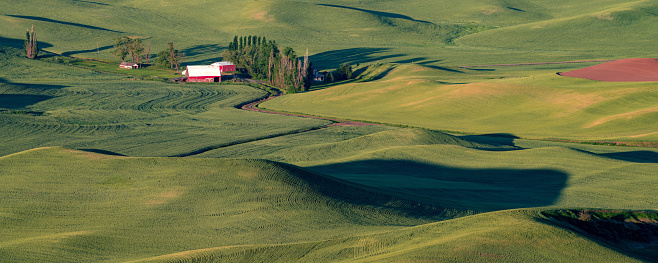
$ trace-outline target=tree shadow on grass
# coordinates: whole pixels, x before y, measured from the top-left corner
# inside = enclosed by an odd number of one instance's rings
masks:
[[[106,45],[108,46],[104,46],[97,48],[96,47],[89,49],[85,50],[71,51],[64,52],[60,55],[65,56],[70,56],[85,53],[91,53],[103,51],[114,48],[114,45]]]
[[[0,46],[4,46],[16,48],[23,50],[24,45],[26,40],[22,39],[17,39],[0,37]],[[38,46],[40,49],[53,47],[52,46],[54,45],[45,42],[39,41],[38,42]],[[42,51],[40,50],[40,52],[44,52]]]
[[[384,54],[391,50],[388,48],[350,48],[348,49],[336,50],[324,52],[309,56],[309,58],[313,63],[313,65],[321,69],[335,68],[342,64],[349,63],[354,65],[356,64],[374,62],[381,60],[405,56],[402,54]]]
[[[117,33],[126,33],[124,32],[112,30],[105,28],[88,25],[77,23],[57,20],[41,17],[33,16],[11,15],[7,15],[5,16],[32,20],[59,24],[72,26],[89,29],[105,31]]]
[[[547,206],[555,203],[566,183],[568,176],[565,172],[546,169],[474,169],[456,168],[405,160],[365,160],[351,162],[309,167],[315,171],[331,175],[346,180],[371,186],[390,190],[399,194],[405,198],[446,207],[482,211],[491,211],[520,208]]]
[[[204,45],[198,45],[182,50],[181,52],[185,53],[186,59],[185,65],[208,65],[217,62],[222,61],[222,54],[226,48],[225,46],[217,44],[208,44]],[[197,55],[205,59],[198,59],[194,60],[194,57],[197,57]],[[190,61],[188,60],[193,59]]]

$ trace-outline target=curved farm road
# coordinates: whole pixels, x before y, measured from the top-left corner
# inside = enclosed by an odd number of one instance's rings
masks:
[[[256,138],[233,142],[211,146],[185,153],[172,156],[173,157],[188,157],[204,153],[213,150],[226,147],[257,141],[279,137],[293,134],[297,134],[322,129],[334,126],[357,126],[380,125],[371,123],[359,122],[337,119],[298,114],[287,113],[263,110],[256,107],[259,104],[282,95],[278,93],[259,100],[236,106],[236,108],[257,112],[281,115],[315,119],[322,120],[327,120],[332,122],[331,124],[314,128],[293,131],[276,134],[260,138]],[[246,79],[244,80],[247,82],[257,84],[263,84],[262,82]]]
[[[380,125],[379,124],[351,121],[339,119],[322,117],[301,114],[287,113],[273,111],[263,110],[256,107],[256,106],[265,101],[281,96],[281,94],[275,94],[275,95],[253,102],[243,105],[240,108],[244,110],[273,114],[298,117],[315,119],[332,121],[333,123],[325,127],[334,126],[357,126]]]

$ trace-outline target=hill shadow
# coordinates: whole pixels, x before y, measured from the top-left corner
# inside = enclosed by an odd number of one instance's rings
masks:
[[[35,91],[41,91],[55,89],[60,89],[65,88],[70,86],[61,85],[43,84],[29,84],[12,82],[6,79],[0,77],[0,84],[8,84],[20,89],[35,89]]]
[[[658,153],[651,151],[632,151],[628,152],[621,152],[613,153],[597,154],[603,157],[626,161],[640,163],[658,163]]]
[[[21,94],[0,94],[0,108],[16,110],[17,109],[23,109],[28,106],[33,105],[46,100],[53,98],[52,96],[43,95]]]
[[[491,134],[471,135],[457,136],[461,139],[472,142],[496,146],[510,146],[508,147],[497,148],[485,149],[481,149],[484,150],[501,151],[520,150],[525,149],[520,147],[516,146],[514,140],[520,138],[512,134],[504,133],[495,133]]]
[[[87,152],[97,153],[99,154],[115,156],[123,156],[125,157],[126,155],[121,154],[114,152],[106,150],[98,149],[77,149],[79,150]]]
[[[426,21],[421,20],[417,20],[405,15],[394,13],[384,12],[371,10],[352,7],[338,5],[328,4],[317,4],[315,5],[321,6],[332,7],[352,10],[359,11],[374,15],[381,17],[392,18],[408,20],[410,21],[424,23],[429,24],[433,24],[433,23]]]
[[[406,64],[411,63],[438,70],[446,71],[456,73],[465,73],[465,72],[455,69],[443,67],[436,65],[435,63],[443,61],[441,60],[428,60],[427,58],[423,57],[416,57],[418,58],[413,58],[401,60],[393,62],[391,63],[397,63]]]
[[[405,56],[402,54],[389,54],[387,55],[381,54],[392,50],[388,48],[371,48],[362,47],[358,48],[353,48],[329,51],[316,54],[308,57],[315,66],[321,69],[335,68],[344,63],[356,64],[374,62],[381,60]]]
[[[540,169],[473,169],[457,168],[405,160],[364,160],[351,162],[309,167],[314,171],[335,176],[342,179],[389,190],[409,199],[452,208],[488,211],[545,206],[552,205],[560,195],[561,191],[565,186],[569,175],[558,170]]]
[[[71,1],[78,2],[92,4],[106,6],[111,6],[110,4],[102,3],[88,1],[80,0],[73,0]]]
[[[575,149],[578,151],[589,154],[602,157],[630,162],[641,163],[658,163],[658,153],[651,151],[634,151],[624,152],[602,153],[601,154],[579,149]]]
[[[124,32],[112,30],[105,28],[88,25],[78,23],[62,21],[53,19],[35,16],[10,15],[6,15],[6,16],[25,19],[39,21],[53,23],[84,28],[89,29],[105,31],[117,33],[126,33]]]

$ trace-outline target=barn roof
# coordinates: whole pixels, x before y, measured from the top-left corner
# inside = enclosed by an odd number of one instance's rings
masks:
[[[221,62],[216,62],[210,65],[214,66],[217,65],[225,66],[230,65],[235,65],[232,63],[227,61],[223,61]]]
[[[123,62],[119,65],[126,66],[137,66],[137,64],[135,63],[127,62]]]
[[[221,73],[217,67],[210,66],[206,65],[201,65],[203,66],[187,66],[187,74],[189,74],[189,77],[206,76],[221,76]]]

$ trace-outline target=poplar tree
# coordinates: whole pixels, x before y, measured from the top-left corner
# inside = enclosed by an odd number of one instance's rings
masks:
[[[32,25],[31,30],[26,31],[25,49],[26,53],[26,57],[32,59],[36,59],[38,54],[38,44],[36,38],[36,34],[34,30],[34,25]]]

